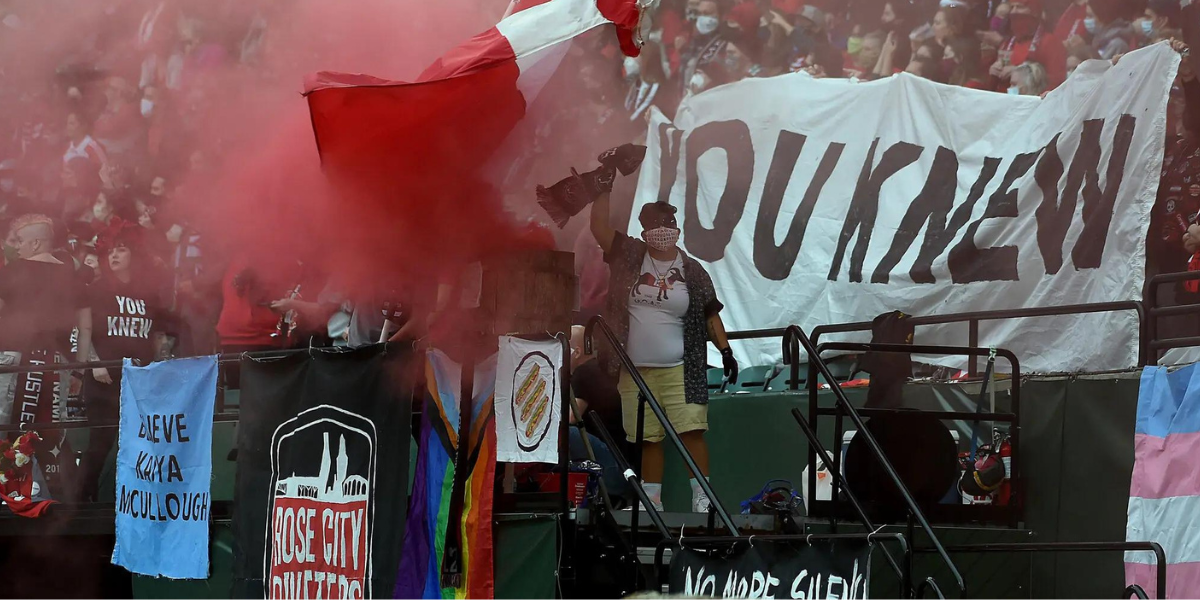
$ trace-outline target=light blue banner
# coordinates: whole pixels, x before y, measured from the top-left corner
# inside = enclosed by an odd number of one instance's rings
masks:
[[[217,385],[217,358],[212,356],[153,363],[145,367],[134,367],[127,358],[122,371],[119,442],[116,470],[116,541],[111,562],[137,574],[183,579],[206,579],[209,575],[209,524],[211,508],[210,488],[212,469],[212,424]]]

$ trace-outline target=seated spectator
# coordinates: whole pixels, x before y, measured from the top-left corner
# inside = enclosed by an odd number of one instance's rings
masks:
[[[1012,86],[1009,93],[1031,96],[1040,96],[1048,90],[1045,70],[1039,63],[1026,62],[1012,71],[1011,78]]]
[[[1182,10],[1180,2],[1173,0],[1149,0],[1142,18],[1135,23],[1135,33],[1148,40],[1153,40],[1162,37],[1161,33],[1167,30],[1177,30],[1182,29]]]
[[[1052,89],[1064,82],[1066,71],[1066,49],[1061,41],[1045,26],[1043,18],[1042,0],[1012,0],[1009,17],[1010,33],[1007,37],[991,32],[982,35],[984,41],[994,43],[999,49],[999,56],[988,72],[992,77],[992,89],[1005,92],[1010,86],[1010,77],[1012,70],[1026,62],[1037,62],[1046,69],[1048,87]]]
[[[982,90],[988,87],[981,68],[981,49],[979,41],[975,37],[965,36],[959,36],[950,39],[945,47],[942,64],[942,70],[947,82],[951,85],[959,86]]]
[[[912,28],[917,22],[914,16],[915,6],[906,0],[889,0],[883,3],[882,11],[879,15],[878,29],[884,33],[885,39],[887,34],[893,34],[897,45],[892,54],[893,68],[899,69],[901,65],[906,65],[910,60],[913,48],[908,41]],[[866,31],[876,31],[876,23],[866,22]]]
[[[1080,44],[1072,47],[1069,51],[1066,64],[1068,76],[1073,73],[1078,66],[1083,62],[1087,60],[1100,59],[1099,54],[1089,46],[1084,44]]]
[[[953,39],[967,34],[968,9],[964,6],[951,5],[940,8],[935,15],[932,24],[934,39],[937,45],[944,47]]]
[[[895,33],[872,32],[863,37],[862,45],[857,55],[853,57],[852,64],[845,70],[848,76],[864,79],[871,79],[881,76],[890,76],[894,72],[891,67],[897,59],[898,45],[895,40]]]
[[[1128,52],[1135,47],[1133,33],[1130,22],[1121,15],[1122,11],[1128,9],[1123,0],[1091,0],[1088,4],[1088,17],[1085,21],[1085,28],[1091,41],[1089,45],[1104,59],[1108,60]],[[1082,37],[1076,36],[1067,41],[1067,48],[1086,43]]]
[[[1062,40],[1069,40],[1076,35],[1081,38],[1087,34],[1085,22],[1088,17],[1088,0],[1072,0],[1069,4],[1065,7],[1054,30],[1055,36]]]
[[[839,78],[844,77],[843,60],[842,53],[828,43],[816,45],[806,59],[804,63],[818,70],[810,73],[818,77],[824,77]]]
[[[941,64],[929,58],[921,56],[914,56],[905,70],[908,73],[936,82],[941,82],[942,77],[941,68]]]
[[[737,46],[732,43],[727,44],[723,52],[723,65],[727,76],[730,82],[737,81],[749,76],[753,62],[751,58]]]
[[[789,36],[792,56],[800,58],[807,56],[819,44],[825,44],[829,41],[824,13],[812,5],[805,5],[795,18],[795,27]]]

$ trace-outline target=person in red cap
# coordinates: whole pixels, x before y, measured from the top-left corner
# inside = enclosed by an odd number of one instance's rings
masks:
[[[1053,89],[1062,83],[1066,76],[1066,49],[1063,43],[1044,22],[1042,0],[1012,0],[1009,18],[1010,36],[999,44],[998,58],[989,71],[993,79],[994,88],[998,91],[1007,91],[1011,85],[1010,76],[1014,68],[1028,62],[1037,62],[1046,69],[1048,88]]]
[[[77,361],[82,362],[130,358],[145,366],[157,356],[168,311],[167,292],[143,251],[142,227],[118,219],[97,237],[97,248],[101,257],[101,277],[87,288],[85,304],[79,315]],[[110,422],[118,419],[121,381],[121,368],[97,368],[85,371],[82,394],[89,420]],[[82,461],[79,482],[81,499],[91,501],[95,499],[100,471],[117,435],[117,428],[92,428]]]

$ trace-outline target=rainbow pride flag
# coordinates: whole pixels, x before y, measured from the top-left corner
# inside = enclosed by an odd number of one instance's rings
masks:
[[[450,523],[452,489],[456,470],[462,368],[440,351],[432,350],[427,354],[426,375],[428,391],[424,404],[416,470],[406,530],[394,595],[398,598],[494,598],[494,586],[492,524],[496,446],[493,412],[496,360],[495,355],[477,365],[475,371],[466,468],[470,474],[465,484],[461,523]],[[459,526],[463,576],[458,587],[442,587],[442,571],[448,532]]]

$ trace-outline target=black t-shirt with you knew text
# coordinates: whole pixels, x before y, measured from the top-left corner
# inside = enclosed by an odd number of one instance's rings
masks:
[[[98,357],[102,360],[137,359],[144,365],[155,359],[154,335],[162,330],[162,321],[167,310],[158,290],[148,285],[140,285],[135,282],[123,283],[111,277],[105,277],[88,287],[87,295],[92,314],[92,343]]]

